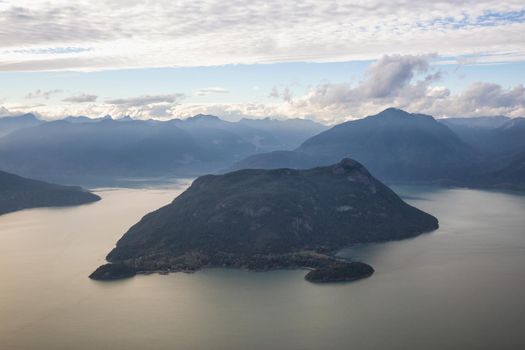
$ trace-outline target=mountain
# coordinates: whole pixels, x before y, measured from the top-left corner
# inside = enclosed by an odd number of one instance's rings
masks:
[[[170,204],[146,215],[122,237],[107,258],[110,263],[102,266],[90,276],[95,279],[109,279],[130,276],[137,272],[164,271],[193,271],[204,267],[221,266],[262,270],[281,268],[318,268],[322,271],[310,276],[313,281],[326,281],[324,277],[348,280],[370,274],[372,270],[337,259],[327,254],[345,246],[356,243],[395,240],[414,236],[438,228],[438,223],[435,218],[405,203],[394,192],[377,180],[359,163],[350,159],[345,159],[335,165],[304,170],[283,169],[267,170],[243,170],[221,175],[208,175],[197,178],[190,187]]]
[[[240,138],[245,142],[253,145],[256,152],[265,152],[277,150],[290,150],[296,148],[306,139],[328,128],[321,124],[308,120],[297,119],[283,120],[279,120],[267,118],[263,119],[248,119],[244,118],[237,122],[230,122],[222,120],[216,116],[200,114],[185,120],[180,120],[176,119],[172,120],[178,126],[191,133],[199,134],[204,133],[204,137],[209,137],[209,133],[221,131],[231,133]]]
[[[518,153],[525,152],[525,117],[518,117],[512,119],[508,122],[502,126],[494,130],[496,142],[497,142],[496,146],[500,148],[500,152],[504,152],[508,154],[514,154]]]
[[[99,200],[99,196],[83,190],[79,187],[57,185],[25,178],[12,174],[0,171],[0,214],[3,214],[23,209],[39,207],[71,206],[93,202]]]
[[[291,150],[296,148],[304,141],[310,137],[324,131],[329,127],[306,119],[296,119],[278,120],[269,118],[259,119],[250,119],[244,118],[239,121],[239,124],[248,126],[255,129],[271,134],[276,141],[272,148],[275,150]]]
[[[443,123],[451,128],[458,127],[463,127],[471,129],[495,129],[504,125],[509,122],[511,118],[504,116],[484,116],[480,117],[455,117],[438,119],[439,122]]]
[[[498,116],[494,117],[450,118],[439,120],[452,129],[462,140],[480,153],[484,160],[482,166],[465,178],[457,182],[461,185],[473,187],[507,189],[516,190],[525,190],[525,118],[512,118]]]
[[[27,113],[29,114],[25,114],[18,116],[9,116],[0,118],[0,137],[4,136],[16,130],[24,128],[38,125],[44,123],[33,115],[34,114]]]
[[[112,120],[112,116],[107,115],[106,116],[98,118],[90,118],[86,116],[69,116],[63,119],[65,121],[72,123],[95,123],[100,122],[106,120]]]
[[[463,141],[487,156],[497,157],[520,152],[525,150],[525,118],[511,118],[499,116],[493,117],[482,117],[454,118],[440,119],[439,121],[447,126]]]
[[[338,159],[348,156],[362,163],[376,176],[383,181],[404,183],[425,182],[446,182],[450,181],[466,170],[464,166],[479,161],[477,154],[472,148],[459,139],[449,128],[427,115],[408,113],[399,109],[389,108],[378,114],[363,119],[345,122],[308,139],[299,147],[292,152],[255,155],[247,158],[236,164],[233,169],[252,168],[273,168],[288,165],[294,168],[305,168],[315,165],[324,165],[332,163]]]
[[[494,169],[490,169],[479,174],[470,181],[475,185],[479,187],[488,188],[518,190],[522,191],[525,190],[525,152],[513,155],[500,166]]]
[[[266,152],[286,146],[298,146],[293,142],[286,144],[281,140],[287,133],[291,140],[301,141],[324,127],[318,124],[299,121],[285,122],[261,121],[258,127],[245,125],[249,122],[227,122],[213,116],[200,115],[184,120],[159,121],[155,120],[133,120],[129,117],[115,120],[108,116],[96,119],[90,119],[86,117],[69,117],[63,120],[48,122],[32,127],[16,130],[0,139],[0,168],[26,176],[54,182],[73,182],[89,185],[104,185],[128,178],[175,177],[191,177],[224,168],[245,157],[260,152]],[[268,125],[283,125],[279,131],[272,130]]]

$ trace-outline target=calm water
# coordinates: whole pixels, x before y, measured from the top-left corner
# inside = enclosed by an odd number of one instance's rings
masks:
[[[369,279],[349,284],[317,286],[303,281],[304,271],[285,271],[254,273],[233,270],[211,269],[194,274],[150,275],[117,282],[104,283],[88,280],[87,275],[104,261],[104,257],[125,230],[147,212],[169,202],[182,190],[184,186],[167,190],[100,190],[103,201],[85,206],[63,209],[36,209],[0,216],[0,349],[184,349],[251,349],[516,349],[525,347],[525,196],[482,191],[397,188],[411,203],[437,216],[442,227],[437,231],[414,239],[384,244],[353,247],[340,253],[370,262],[378,272]]]

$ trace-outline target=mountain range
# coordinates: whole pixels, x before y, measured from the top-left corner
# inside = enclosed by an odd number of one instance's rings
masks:
[[[0,168],[23,176],[61,183],[77,183],[90,186],[130,184],[126,179],[167,180],[177,177],[193,177],[205,174],[250,168],[259,169],[287,168],[302,169],[332,164],[345,157],[350,157],[364,164],[374,175],[386,183],[417,184],[432,184],[477,187],[521,188],[520,167],[525,156],[525,118],[511,118],[500,116],[436,119],[430,116],[389,108],[376,115],[339,124],[330,128],[307,120],[242,119],[237,122],[228,122],[212,115],[198,115],[184,120],[176,119],[167,121],[137,120],[127,117],[115,120],[108,116],[95,119],[79,116],[51,122],[44,122],[30,115],[0,119]]]
[[[488,156],[506,156],[525,151],[525,118],[521,117],[511,118],[500,116],[494,117],[456,118],[439,119],[439,121],[447,126],[465,142],[481,153]]]
[[[10,128],[0,139],[0,168],[25,176],[61,183],[78,183],[88,185],[107,185],[117,179],[159,177],[190,177],[216,171],[252,154],[280,149],[294,148],[307,138],[325,129],[323,125],[305,120],[288,120],[284,121],[265,119],[256,121],[244,119],[238,122],[228,122],[213,116],[199,115],[188,119],[163,121],[151,120],[134,120],[128,117],[115,120],[108,116],[96,119],[84,117],[68,117],[62,120],[37,123],[26,127]],[[21,117],[11,118],[14,122]]]
[[[399,109],[389,108],[381,113],[361,119],[345,122],[308,139],[295,150],[287,152],[277,152],[251,156],[235,165],[233,169],[248,168],[273,168],[278,167],[307,168],[312,166],[329,164],[343,157],[350,157],[364,164],[377,178],[390,183],[449,182],[466,172],[464,164],[474,164],[480,161],[479,154],[446,126],[427,115],[408,113]]]

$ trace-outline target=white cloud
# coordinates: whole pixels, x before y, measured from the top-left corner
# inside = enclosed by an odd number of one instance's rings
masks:
[[[481,82],[476,82],[467,87],[464,91],[457,95],[451,96],[445,96],[445,98],[434,98],[426,109],[429,113],[432,112],[437,115],[446,116],[502,115],[517,116],[525,116],[525,87],[521,84],[511,88],[504,88],[498,84]]]
[[[184,94],[177,93],[173,94],[153,95],[147,95],[135,97],[123,98],[112,99],[106,100],[106,104],[113,105],[121,105],[131,107],[138,107],[147,105],[167,103],[175,103],[180,99],[184,97]]]
[[[195,95],[200,96],[206,96],[212,94],[221,94],[228,93],[230,92],[226,89],[219,87],[208,87],[210,88],[205,88],[197,90],[195,93]]]
[[[238,0],[191,0],[180,1],[162,0],[151,2],[132,0],[79,0],[74,2],[63,0],[7,0],[0,3],[0,70],[54,70],[67,69],[90,70],[129,67],[200,66],[245,63],[261,63],[295,61],[337,61],[367,59],[376,59],[387,53],[416,54],[434,52],[438,46],[442,56],[480,55],[479,62],[501,60],[525,60],[525,5],[522,0],[455,0],[406,2],[406,0],[332,1],[305,0],[300,2],[271,0],[242,1]]]
[[[289,87],[286,87],[282,89],[282,91],[281,93],[277,87],[273,87],[271,91],[270,92],[269,97],[276,98],[281,98],[285,101],[289,102],[292,100],[293,96],[292,97],[292,92]]]
[[[62,92],[62,90],[60,89],[48,90],[44,90],[38,89],[33,92],[31,92],[25,95],[25,99],[33,99],[40,98],[49,99],[52,95],[57,94]]]
[[[79,103],[94,102],[97,100],[98,96],[93,94],[84,94],[84,93],[79,95],[67,97],[62,100],[64,102]]]
[[[281,112],[291,116],[304,115],[329,123],[339,122],[349,119],[358,118],[375,113],[392,106],[414,112],[430,114],[438,117],[447,116],[507,115],[512,117],[525,115],[525,89],[522,84],[508,89],[494,83],[477,82],[468,86],[460,93],[454,94],[447,88],[439,85],[440,71],[432,71],[427,62],[428,57],[420,56],[403,56],[395,55],[384,57],[369,66],[364,80],[355,85],[339,83],[326,83],[311,88],[306,95],[290,100],[281,107]]]
[[[405,56],[397,55],[390,56],[386,55],[379,60],[371,64],[366,73],[366,80],[359,88],[365,96],[372,98],[383,98],[396,95],[402,89],[410,83],[414,76],[414,74],[429,71],[428,56],[413,56],[409,55]]]

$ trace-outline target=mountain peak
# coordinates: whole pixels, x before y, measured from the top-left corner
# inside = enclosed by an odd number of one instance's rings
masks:
[[[13,115],[9,115],[1,116],[0,119],[8,120],[29,121],[40,121],[40,119],[36,117],[33,113],[24,113],[26,114]]]
[[[379,113],[375,115],[370,116],[363,119],[370,119],[378,121],[403,122],[402,123],[414,121],[415,120],[421,122],[435,122],[435,120],[432,116],[424,114],[414,113],[410,113],[403,110],[391,107],[386,109]]]
[[[375,115],[375,117],[390,118],[408,118],[413,116],[412,114],[407,112],[403,110],[392,107],[390,107]]]
[[[334,172],[339,173],[347,173],[351,171],[364,169],[364,166],[362,165],[358,162],[350,158],[344,158],[338,163],[333,166]]]
[[[39,121],[40,119],[36,117],[33,113],[24,113],[26,114],[19,115],[17,118],[26,120]]]

